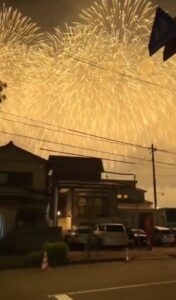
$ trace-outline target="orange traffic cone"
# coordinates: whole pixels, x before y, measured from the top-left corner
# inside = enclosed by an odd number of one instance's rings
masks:
[[[48,256],[46,250],[43,255],[43,259],[41,267],[42,271],[45,271],[49,269]]]
[[[125,261],[128,262],[132,259],[130,257],[129,254],[129,248],[126,248],[125,253]]]

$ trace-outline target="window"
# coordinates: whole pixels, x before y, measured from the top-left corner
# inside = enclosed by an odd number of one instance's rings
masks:
[[[117,198],[120,199],[128,199],[128,194],[117,194]]]
[[[79,206],[85,206],[87,202],[86,199],[87,198],[80,197],[79,200]]]
[[[124,232],[125,231],[123,226],[121,225],[107,225],[106,227],[106,231],[109,232]]]
[[[59,194],[58,207],[58,212],[59,210],[62,216],[66,216],[67,212],[67,193],[61,193]]]
[[[82,216],[91,217],[97,217],[95,216],[104,217],[109,216],[110,206],[109,198],[105,197],[96,197],[96,195],[94,196],[80,197],[78,199],[78,214]]]

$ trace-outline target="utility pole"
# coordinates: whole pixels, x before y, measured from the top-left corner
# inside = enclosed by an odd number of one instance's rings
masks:
[[[53,224],[54,226],[58,226],[58,200],[59,194],[58,189],[58,185],[59,184],[55,183],[54,188],[54,197],[53,201],[54,200],[53,215]]]
[[[157,221],[157,199],[156,184],[156,179],[155,164],[155,159],[154,152],[157,151],[157,148],[154,148],[153,143],[151,147],[152,158],[152,162],[153,178],[153,183],[154,199],[154,205],[155,213],[156,223]]]

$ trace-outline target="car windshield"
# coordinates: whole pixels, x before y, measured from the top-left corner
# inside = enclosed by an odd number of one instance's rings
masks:
[[[122,225],[106,225],[106,231],[109,232],[124,232],[124,229]]]

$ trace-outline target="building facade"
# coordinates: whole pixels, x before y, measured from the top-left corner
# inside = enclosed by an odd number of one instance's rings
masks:
[[[97,158],[83,157],[55,156],[51,156],[46,160],[18,147],[11,142],[9,144],[0,147],[0,235],[2,235],[5,227],[6,232],[23,225],[37,226],[45,223],[49,226],[61,226],[64,230],[69,229],[74,225],[102,222],[115,222],[122,223],[127,227],[140,228],[144,228],[147,218],[153,216],[153,212],[152,203],[145,200],[145,190],[138,188],[136,180],[118,180],[102,179],[104,170],[102,160]]]
[[[44,221],[45,217],[45,212],[47,204],[46,189],[46,160],[43,159],[23,149],[16,146],[13,142],[9,142],[8,144],[0,147],[0,217],[1,223],[3,222],[0,227],[6,227],[3,229],[7,232],[11,231],[14,227],[23,225],[23,223],[27,222],[33,225]]]
[[[117,180],[101,179],[102,173],[104,172],[102,163],[100,159],[67,157],[68,158],[53,156],[49,158],[49,167],[52,172],[52,194],[51,200],[50,215],[53,219],[55,224],[59,224],[64,229],[68,229],[72,226],[102,222],[114,222],[123,223],[126,227],[141,228],[145,228],[146,220],[153,215],[152,202],[146,201],[145,198],[145,191],[136,187],[137,181],[135,180]],[[62,168],[59,163],[62,161]]]

